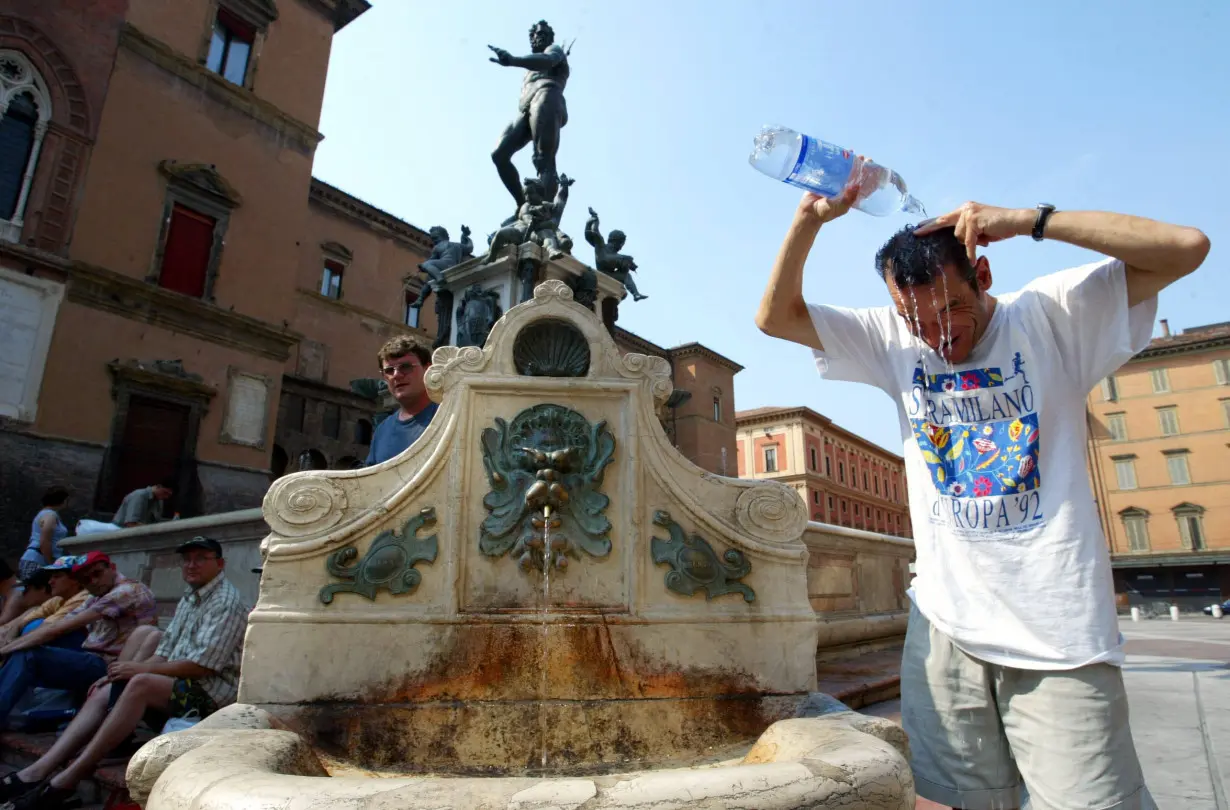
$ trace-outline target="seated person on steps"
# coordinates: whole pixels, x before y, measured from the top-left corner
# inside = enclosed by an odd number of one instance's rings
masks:
[[[31,765],[0,780],[0,802],[14,801],[15,810],[56,810],[75,800],[77,782],[89,776],[106,755],[127,739],[142,719],[159,731],[169,718],[183,716],[195,711],[202,718],[236,700],[242,640],[249,610],[223,572],[225,563],[220,544],[209,538],[197,537],[179,546],[187,589],[165,634],[150,626],[135,630],[119,657],[93,687],[84,706],[47,753]]]
[[[84,696],[90,685],[107,674],[107,665],[118,656],[129,636],[137,626],[156,624],[156,601],[150,589],[142,583],[127,578],[118,573],[106,554],[94,551],[77,560],[73,566],[73,573],[92,596],[68,616],[49,626],[42,626],[0,648],[0,652],[6,659],[0,669],[0,728],[5,723],[13,707],[28,689],[40,686],[68,690]],[[56,641],[80,629],[88,629],[88,636],[78,649],[66,649],[55,645]]]
[[[71,569],[81,558],[77,556],[63,556],[41,570],[41,576],[27,581],[26,586],[28,593],[32,582],[36,585],[45,581],[48,598],[38,604],[31,606],[14,619],[0,626],[0,645],[8,644],[19,636],[31,632],[41,626],[49,627],[66,618],[74,611],[83,605],[90,596],[89,592],[83,589]],[[84,627],[52,640],[52,646],[78,649],[85,640],[87,633]]]

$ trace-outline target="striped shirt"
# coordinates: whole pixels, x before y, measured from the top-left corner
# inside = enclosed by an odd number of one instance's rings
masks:
[[[214,701],[218,708],[234,702],[237,696],[242,643],[247,621],[248,610],[237,590],[220,571],[209,583],[195,590],[190,588],[178,604],[173,618],[157,648],[156,655],[168,661],[190,661],[212,671],[212,675],[193,679]]]

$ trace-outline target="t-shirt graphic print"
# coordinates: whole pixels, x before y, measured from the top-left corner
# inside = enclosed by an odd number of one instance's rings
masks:
[[[1041,506],[1040,433],[1033,390],[1024,371],[1025,362],[1020,352],[1014,354],[1014,373],[1006,377],[999,367],[969,369],[953,373],[927,374],[921,364],[913,370],[914,402],[920,414],[910,414],[909,422],[935,488],[929,519],[957,531],[1004,530],[1037,526],[1044,518]]]

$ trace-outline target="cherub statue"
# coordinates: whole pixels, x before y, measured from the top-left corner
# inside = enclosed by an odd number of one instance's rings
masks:
[[[611,276],[624,285],[633,297],[634,301],[639,301],[649,297],[639,292],[630,274],[638,268],[631,256],[619,253],[626,241],[626,236],[621,230],[612,230],[605,241],[599,230],[599,217],[592,207],[588,210],[590,215],[585,225],[585,239],[595,248],[595,266],[597,270]]]
[[[571,251],[573,244],[571,238],[562,232],[560,224],[568,199],[570,186],[576,181],[562,174],[559,179],[559,189],[553,202],[546,202],[543,184],[536,178],[531,177],[524,180],[525,202],[520,205],[514,220],[503,227],[493,235],[485,263],[493,262],[504,247],[531,241],[541,245],[547,249],[548,258],[555,259]]]
[[[429,295],[433,292],[439,292],[443,284],[445,271],[473,256],[473,244],[470,238],[470,229],[462,224],[461,229],[461,242],[450,242],[447,230],[441,226],[434,226],[428,231],[433,243],[433,249],[429,258],[418,265],[418,269],[428,275],[428,281],[422,285],[418,298],[410,305],[415,308],[421,308]]]

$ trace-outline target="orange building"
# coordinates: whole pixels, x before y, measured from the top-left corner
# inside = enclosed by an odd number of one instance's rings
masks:
[[[367,451],[363,443],[380,402],[351,392],[350,379],[374,376],[374,351],[392,334],[411,333],[429,345],[435,315],[427,311],[423,330],[407,326],[402,280],[430,250],[427,234],[311,177],[332,36],[369,8],[366,0],[62,0],[12,0],[0,13],[0,334],[6,354],[0,364],[0,520],[10,552],[23,539],[43,488],[56,483],[71,487],[70,517],[108,515],[128,491],[168,478],[176,485],[171,509],[188,515],[257,505],[278,462],[277,440],[322,433],[331,464]],[[276,426],[283,390],[300,394],[305,418],[292,427]]]
[[[738,473],[741,478],[773,478],[794,487],[807,504],[813,520],[903,537],[912,537],[905,480],[904,460],[898,456],[833,423],[829,418],[806,407],[765,407],[736,412]]]
[[[1108,539],[1120,603],[1166,603],[1199,608],[1230,597],[1230,323],[1196,327],[1172,335],[1165,320],[1161,320],[1163,334],[1090,393],[1087,402],[1089,424],[1089,470],[1105,535]]]

